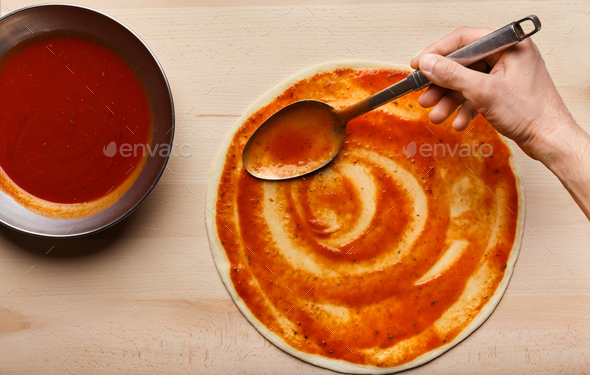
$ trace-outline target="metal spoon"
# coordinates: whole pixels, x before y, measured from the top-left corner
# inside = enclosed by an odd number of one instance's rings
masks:
[[[282,180],[302,176],[323,167],[336,157],[344,141],[346,125],[351,120],[410,92],[422,89],[432,83],[417,69],[409,74],[407,78],[355,104],[342,109],[336,109],[326,103],[315,100],[304,100],[293,103],[279,110],[260,125],[246,143],[242,155],[242,161],[247,171],[255,177],[267,180]],[[531,36],[541,29],[541,22],[535,15],[513,22],[446,56],[462,65],[467,66],[505,49]],[[524,32],[522,24],[530,20],[533,27],[532,31]]]

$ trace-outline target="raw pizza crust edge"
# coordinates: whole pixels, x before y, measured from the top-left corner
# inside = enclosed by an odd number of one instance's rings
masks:
[[[276,85],[254,102],[235,123],[221,145],[214,159],[207,186],[206,195],[205,220],[211,253],[220,276],[228,292],[241,312],[256,330],[280,349],[308,363],[338,372],[360,374],[390,374],[413,368],[428,362],[441,355],[465,339],[485,322],[499,303],[510,281],[521,246],[524,226],[525,204],[524,185],[520,176],[520,172],[514,160],[514,151],[506,139],[500,134],[500,139],[509,147],[511,154],[509,159],[511,168],[514,173],[519,197],[516,236],[510,255],[506,264],[506,269],[502,280],[490,300],[482,309],[474,320],[452,341],[415,359],[400,366],[386,368],[357,364],[342,360],[332,359],[299,351],[287,344],[277,335],[273,332],[267,332],[267,327],[257,320],[237,293],[231,280],[230,273],[230,265],[218,235],[216,221],[212,212],[216,212],[217,192],[225,162],[226,152],[232,142],[236,132],[251,115],[268,104],[293,84],[303,79],[325,71],[332,71],[339,68],[366,69],[370,67],[376,69],[391,69],[409,72],[414,71],[409,66],[375,61],[368,61],[334,61],[321,63],[298,72]]]

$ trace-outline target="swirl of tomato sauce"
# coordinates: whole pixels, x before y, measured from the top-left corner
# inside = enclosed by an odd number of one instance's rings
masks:
[[[241,153],[247,139],[262,122],[278,109],[300,99],[318,99],[338,106],[356,100],[356,94],[368,95],[404,78],[408,73],[385,69],[367,71],[340,69],[321,73],[296,83],[267,105],[256,112],[238,129],[228,150],[217,192],[215,216],[218,237],[229,262],[229,272],[233,288],[256,319],[290,346],[302,352],[359,364],[386,367],[399,366],[452,341],[470,324],[494,294],[505,275],[508,260],[516,240],[519,206],[518,181],[512,169],[510,148],[480,115],[469,132],[454,132],[448,123],[438,126],[427,122],[427,113],[417,106],[418,92],[349,122],[344,144],[338,156],[328,167],[304,178],[275,182],[259,180],[249,175],[241,163]],[[439,156],[428,156],[424,145],[436,146]]]

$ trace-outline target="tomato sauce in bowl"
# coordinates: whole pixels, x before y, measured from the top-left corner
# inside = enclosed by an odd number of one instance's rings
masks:
[[[0,18],[0,101],[0,224],[27,234],[56,238],[85,236],[105,229],[123,220],[142,204],[153,191],[164,172],[169,159],[175,132],[175,111],[171,88],[163,68],[152,49],[131,29],[110,15],[84,6],[57,4],[43,4],[16,9]]]
[[[91,40],[75,36],[55,36],[21,43],[4,55],[0,61],[0,174],[0,189],[10,195],[23,191],[40,200],[61,204],[78,204],[101,200],[113,192],[129,187],[145,162],[152,129],[149,101],[142,83],[131,67],[114,51]]]

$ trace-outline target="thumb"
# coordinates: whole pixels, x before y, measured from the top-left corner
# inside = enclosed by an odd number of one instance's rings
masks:
[[[474,88],[481,88],[488,75],[465,67],[445,57],[434,54],[426,54],[421,57],[419,64],[420,69],[425,76],[436,85],[453,90],[460,91],[468,96],[472,92]]]

